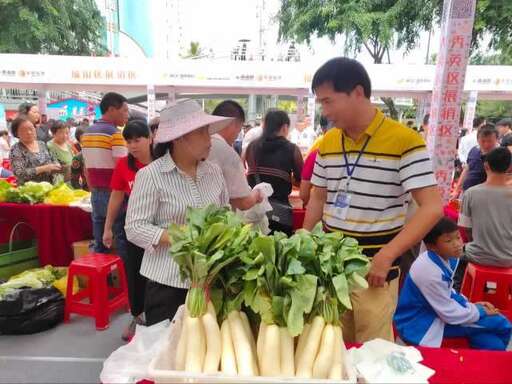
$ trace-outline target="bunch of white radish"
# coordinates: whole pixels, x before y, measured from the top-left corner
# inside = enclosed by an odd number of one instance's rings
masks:
[[[294,357],[295,345],[295,337],[301,333],[304,323],[304,314],[311,312],[316,292],[317,277],[307,274],[301,264],[300,256],[295,250],[294,238],[289,239],[281,234],[267,237],[259,237],[250,245],[248,257],[245,261],[247,268],[245,276],[245,304],[261,317],[257,341],[257,353],[261,376],[278,377],[294,377],[296,368]]]
[[[223,334],[218,323],[215,307],[210,300],[211,288],[217,281],[221,272],[226,268],[239,260],[241,248],[256,234],[251,231],[250,225],[244,225],[242,219],[228,209],[210,206],[200,209],[188,208],[187,213],[187,226],[172,225],[168,228],[171,242],[170,255],[179,266],[182,277],[191,281],[191,287],[187,294],[186,307],[182,329],[175,358],[175,366],[177,370],[183,370],[194,373],[215,373],[220,371],[222,359],[224,367],[234,366],[230,362],[228,349],[232,346],[235,351],[235,356],[237,371],[254,375],[258,374],[257,363],[247,368],[244,364],[245,360],[240,358],[245,352],[244,347],[252,343],[245,328],[249,328],[249,322],[244,323],[243,317],[234,313],[229,318],[229,334],[224,326]],[[231,338],[231,344],[226,341]]]

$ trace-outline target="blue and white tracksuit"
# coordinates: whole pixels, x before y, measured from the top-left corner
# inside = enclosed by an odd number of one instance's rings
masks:
[[[452,278],[458,263],[458,259],[450,259],[448,263],[431,250],[421,254],[413,264],[402,288],[394,318],[395,327],[403,340],[410,344],[434,347],[440,347],[443,337],[467,337],[472,348],[495,350],[505,350],[509,342],[512,328],[511,324],[503,315],[487,315],[481,305],[471,303],[462,295],[454,291],[452,287]]]

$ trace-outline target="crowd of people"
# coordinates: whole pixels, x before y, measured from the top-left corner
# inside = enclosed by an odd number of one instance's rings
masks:
[[[388,117],[371,103],[371,81],[364,67],[356,60],[335,57],[318,69],[312,80],[312,89],[322,107],[321,134],[317,136],[306,120],[292,127],[290,116],[283,110],[269,110],[260,123],[248,131],[244,109],[234,100],[223,101],[209,115],[192,99],[164,107],[158,120],[150,121],[130,116],[127,98],[113,91],[104,95],[100,103],[101,117],[91,125],[76,128],[74,144],[70,144],[70,127],[62,122],[40,122],[37,106],[25,105],[11,125],[12,134],[20,141],[6,150],[0,134],[0,151],[9,151],[12,169],[20,184],[29,180],[56,182],[60,180],[91,191],[92,217],[95,253],[109,252],[114,247],[125,263],[133,319],[122,336],[129,340],[137,324],[151,325],[172,317],[185,299],[188,283],[181,280],[178,267],[168,255],[170,243],[167,229],[170,224],[185,224],[187,208],[212,204],[247,211],[265,199],[257,185],[268,182],[274,191],[269,200],[273,210],[269,217],[270,231],[293,232],[292,206],[289,199],[294,187],[299,188],[306,212],[303,227],[311,231],[320,221],[326,231],[340,231],[358,241],[364,252],[372,261],[367,277],[369,289],[355,291],[351,296],[353,309],[343,317],[344,340],[348,342],[362,342],[376,338],[394,341],[393,324],[406,343],[440,347],[443,336],[465,335],[475,348],[506,349],[512,326],[490,303],[471,303],[452,288],[468,261],[487,265],[512,266],[511,195],[509,181],[512,141],[512,121],[502,120],[495,126],[480,119],[475,119],[475,130],[460,141],[458,153],[464,168],[454,188],[454,197],[463,196],[459,224],[467,233],[469,241],[464,250],[457,224],[443,217],[443,207],[424,138],[421,133]],[[409,273],[401,268],[402,256],[423,241],[427,250],[415,258]],[[399,296],[399,281],[402,273],[408,274]]]

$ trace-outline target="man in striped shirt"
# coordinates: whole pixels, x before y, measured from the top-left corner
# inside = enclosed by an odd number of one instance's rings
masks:
[[[94,251],[100,253],[108,253],[108,249],[103,245],[102,240],[108,204],[110,196],[110,185],[113,172],[118,159],[127,155],[127,150],[119,126],[124,126],[128,120],[128,107],[126,98],[119,94],[111,92],[104,95],[100,103],[102,118],[88,128],[81,138],[82,152],[85,164],[87,180],[91,193],[93,232],[95,242]],[[124,220],[120,214],[113,226],[114,237],[116,241],[116,246],[122,255],[125,239],[123,227]]]
[[[432,165],[423,139],[419,134],[386,116],[371,104],[371,83],[365,68],[357,61],[346,58],[335,58],[324,64],[313,77],[312,88],[322,106],[324,116],[339,128],[328,131],[320,145],[312,179],[313,188],[303,227],[310,230],[321,220],[328,231],[339,231],[358,240],[365,254],[373,259],[367,279],[370,286],[367,290],[356,291],[351,295],[353,310],[346,313],[343,319],[345,341],[362,342],[378,337],[393,341],[392,319],[397,299],[400,256],[420,241],[442,215],[442,204],[432,169]],[[405,224],[406,209],[411,197],[415,200],[419,207],[414,216]]]

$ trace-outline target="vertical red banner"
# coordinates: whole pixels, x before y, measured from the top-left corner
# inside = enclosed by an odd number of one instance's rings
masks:
[[[428,146],[433,162],[434,172],[445,202],[449,199],[450,189],[453,173],[457,141],[459,134],[459,122],[466,71],[471,43],[474,18],[476,4],[476,0],[445,0],[441,25],[441,40],[432,95],[429,126]]]

